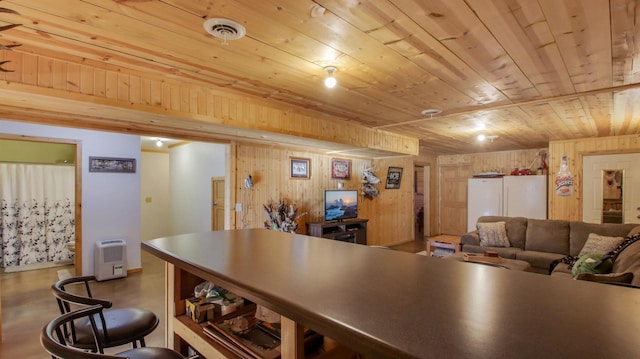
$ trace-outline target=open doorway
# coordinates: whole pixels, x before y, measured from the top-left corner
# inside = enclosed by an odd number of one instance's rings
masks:
[[[2,134],[0,138],[0,144],[3,149],[0,159],[3,173],[3,184],[14,183],[3,187],[2,196],[7,205],[2,208],[7,211],[3,216],[14,219],[13,223],[4,223],[28,237],[20,238],[10,235],[3,238],[3,246],[10,247],[12,251],[3,252],[2,265],[5,272],[32,270],[51,267],[63,267],[68,276],[80,274],[82,266],[82,256],[75,254],[82,251],[81,228],[81,146],[79,141]],[[15,244],[7,243],[14,240]],[[17,248],[18,243],[24,244]],[[30,203],[25,208],[24,203]],[[6,234],[12,231],[2,231]]]
[[[429,232],[427,229],[428,221],[428,191],[429,167],[417,165],[414,168],[414,211],[415,219],[414,223],[415,231],[415,240],[423,240],[425,236],[427,236]]]

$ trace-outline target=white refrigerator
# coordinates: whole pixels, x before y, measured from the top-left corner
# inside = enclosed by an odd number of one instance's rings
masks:
[[[541,175],[533,175],[531,176],[506,176],[498,178],[473,178],[468,180],[467,209],[467,215],[468,231],[475,230],[478,218],[482,216],[498,216],[521,217],[543,219],[547,219],[547,176]]]

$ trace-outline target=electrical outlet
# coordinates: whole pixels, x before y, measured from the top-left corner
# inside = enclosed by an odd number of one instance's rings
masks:
[[[241,212],[242,210],[242,203],[236,203],[235,207],[235,211],[237,212]]]

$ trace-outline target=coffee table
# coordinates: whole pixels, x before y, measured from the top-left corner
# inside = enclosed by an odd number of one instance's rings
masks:
[[[501,263],[479,262],[475,261],[470,263],[480,264],[493,266],[508,269],[522,271],[531,271],[531,266],[528,262],[520,260],[513,259],[501,258]],[[464,262],[464,252],[458,252],[442,258],[449,260],[455,260]]]
[[[461,251],[460,236],[444,235],[438,235],[440,236],[431,237],[427,238],[426,247],[426,255],[430,256],[434,255],[434,252],[439,249],[444,249],[456,253]]]

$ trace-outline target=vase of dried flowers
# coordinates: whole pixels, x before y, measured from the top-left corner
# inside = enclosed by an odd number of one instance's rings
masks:
[[[263,205],[267,218],[264,223],[266,228],[272,229],[278,231],[294,233],[298,227],[298,219],[307,214],[305,213],[298,214],[298,210],[293,203],[287,203],[283,200],[278,203],[271,203]]]

